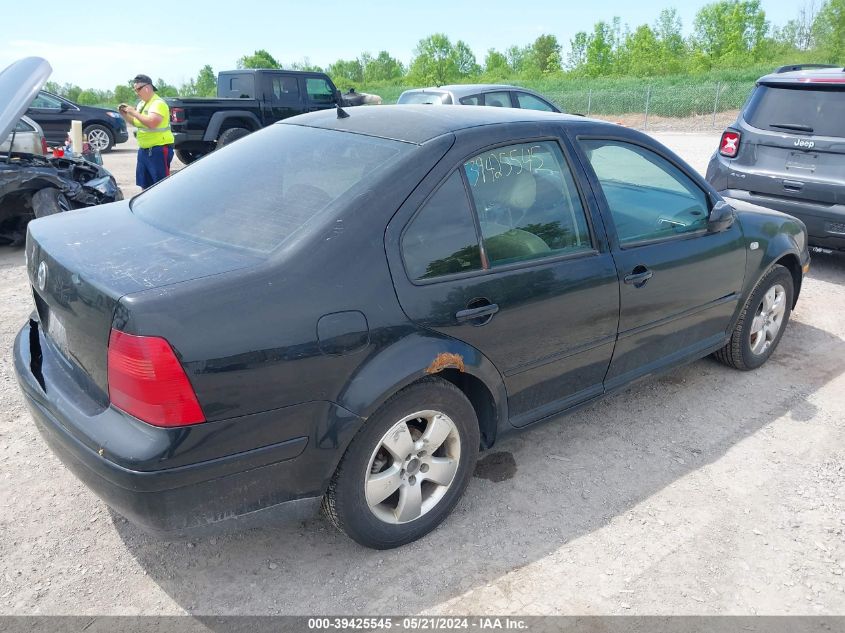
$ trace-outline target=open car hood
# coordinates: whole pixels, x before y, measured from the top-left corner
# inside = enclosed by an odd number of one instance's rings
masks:
[[[51,66],[45,59],[38,57],[28,57],[17,61],[5,68],[0,74],[0,140],[5,141],[15,126],[17,122],[26,111],[52,72]]]

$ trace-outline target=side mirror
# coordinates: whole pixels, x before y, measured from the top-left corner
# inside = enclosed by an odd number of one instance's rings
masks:
[[[70,109],[70,107],[67,103],[61,102],[60,109],[62,112],[66,111]]]
[[[734,209],[726,201],[720,200],[713,205],[710,212],[707,225],[708,231],[712,233],[724,231],[731,227],[735,219]]]

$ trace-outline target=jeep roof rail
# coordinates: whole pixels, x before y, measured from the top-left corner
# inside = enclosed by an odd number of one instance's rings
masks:
[[[817,69],[840,68],[840,66],[828,64],[811,64],[802,64],[786,65],[778,67],[774,72],[776,74],[803,70],[808,69]]]

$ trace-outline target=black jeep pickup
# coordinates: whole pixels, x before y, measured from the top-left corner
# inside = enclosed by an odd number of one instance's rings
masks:
[[[329,77],[323,73],[264,69],[244,69],[220,72],[218,76],[217,98],[167,98],[171,115],[171,125],[175,140],[176,155],[186,165],[215,149],[279,120],[307,112],[335,107],[338,103],[347,105]]]

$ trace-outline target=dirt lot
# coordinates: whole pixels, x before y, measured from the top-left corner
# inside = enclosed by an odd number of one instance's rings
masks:
[[[5,350],[0,369],[0,604],[1,614],[408,614],[420,612],[462,614],[845,614],[845,299],[845,257],[817,255],[785,337],[771,361],[757,372],[739,373],[707,359],[604,400],[574,414],[505,439],[488,456],[450,520],[422,541],[388,553],[365,550],[333,531],[322,518],[170,543],[151,539],[115,515],[65,470],[46,448],[31,423],[14,378],[10,350],[13,338],[31,309],[21,249],[0,248],[0,343]],[[717,141],[716,135],[658,134],[659,138],[701,170]],[[124,148],[105,157],[128,195],[133,193],[134,151]]]

